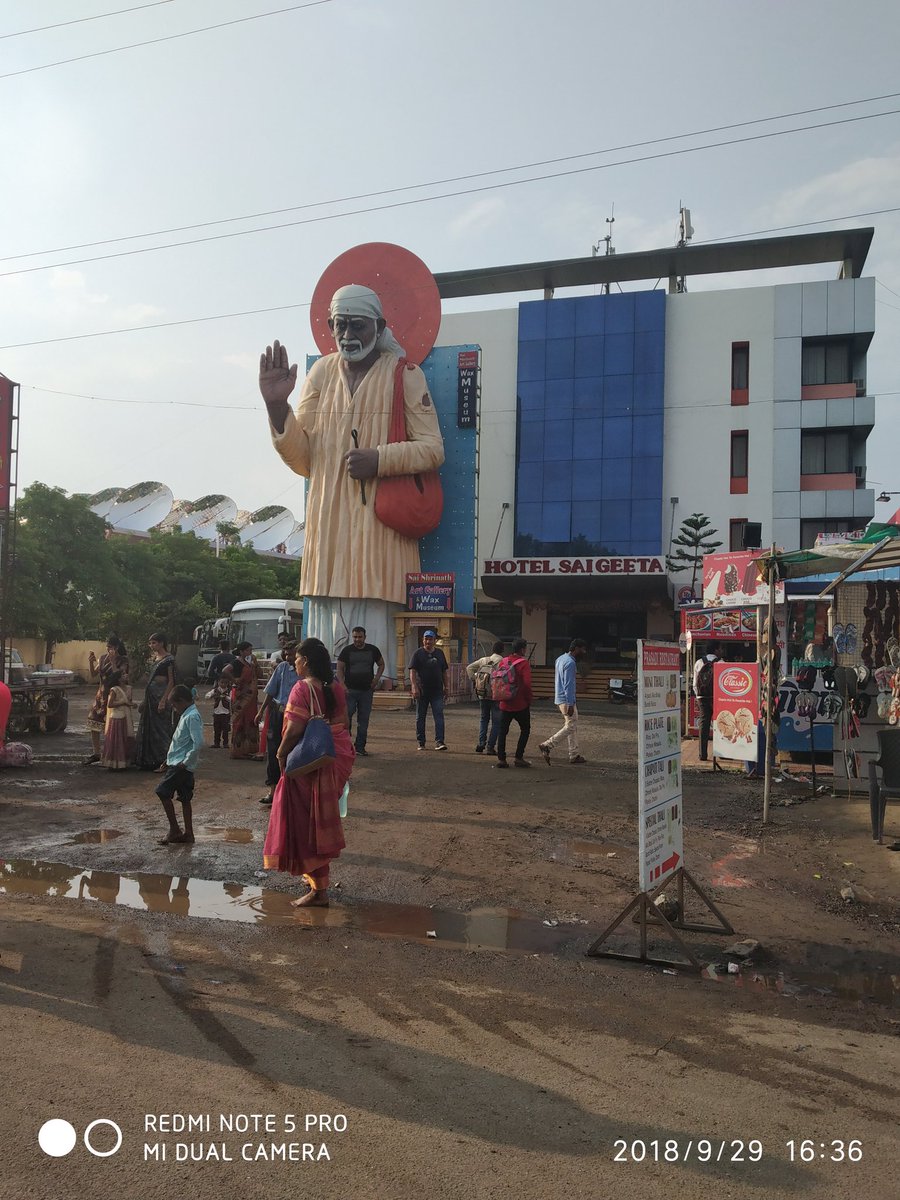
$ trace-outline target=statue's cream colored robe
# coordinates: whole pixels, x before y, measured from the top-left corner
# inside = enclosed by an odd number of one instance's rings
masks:
[[[379,453],[378,477],[433,471],[444,462],[443,442],[435,409],[421,368],[408,365],[403,374],[408,442],[388,443],[397,356],[384,351],[351,397],[342,360],[337,352],[316,361],[302,385],[296,413],[289,412],[282,435],[271,430],[274,447],[290,469],[309,478],[300,589],[303,596],[377,599],[406,605],[405,574],[420,570],[418,542],[401,536],[378,521],[373,508],[379,479],[365,480],[366,504],[362,503],[360,481],[351,479],[343,458],[354,446],[351,430],[357,429],[360,449],[377,448]]]

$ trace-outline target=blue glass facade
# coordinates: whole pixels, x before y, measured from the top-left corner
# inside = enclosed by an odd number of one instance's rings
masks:
[[[653,291],[522,303],[519,308],[517,402],[517,461],[515,554],[577,554],[657,555],[662,551],[662,501],[665,323],[665,292]]]

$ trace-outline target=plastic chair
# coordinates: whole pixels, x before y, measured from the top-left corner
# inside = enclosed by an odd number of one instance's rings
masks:
[[[870,810],[873,839],[882,844],[886,806],[888,798],[900,799],[900,729],[877,729],[877,735],[879,746],[879,758],[869,763],[869,784]],[[877,768],[881,769],[881,780],[878,779]]]

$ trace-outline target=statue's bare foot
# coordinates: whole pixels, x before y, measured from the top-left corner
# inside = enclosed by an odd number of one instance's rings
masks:
[[[295,900],[291,901],[291,906],[296,908],[316,906],[319,907],[329,907],[329,901],[326,889],[312,889],[303,896]]]

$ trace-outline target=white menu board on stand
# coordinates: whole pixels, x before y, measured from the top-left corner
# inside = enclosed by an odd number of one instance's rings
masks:
[[[680,652],[677,644],[654,643],[638,640],[639,825],[639,885],[641,891],[656,890],[677,867],[683,867],[681,727],[680,698]]]

